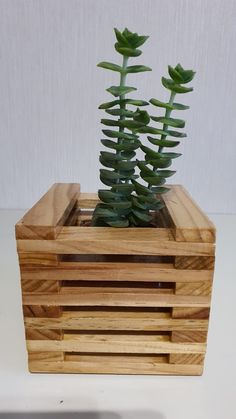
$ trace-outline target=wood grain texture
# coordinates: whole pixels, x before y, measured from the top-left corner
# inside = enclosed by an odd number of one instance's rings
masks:
[[[79,280],[87,280],[130,281],[139,281],[146,282],[150,281],[173,282],[189,283],[194,282],[207,282],[212,279],[213,273],[208,270],[178,270],[174,268],[173,264],[149,263],[135,263],[121,262],[123,263],[109,262],[105,263],[101,262],[60,262],[58,268],[53,269],[41,267],[32,269],[32,268],[21,268],[21,276],[22,280],[48,280],[52,281],[63,280],[68,280],[72,281]]]
[[[130,335],[114,334],[82,334],[84,333],[76,334],[64,334],[64,339],[60,341],[54,340],[27,340],[27,347],[29,351],[60,351],[71,352],[106,353],[110,353],[155,354],[184,353],[205,353],[206,347],[206,343],[180,343],[170,342],[168,336],[164,335],[145,335],[145,341],[143,335],[128,334]]]
[[[81,311],[78,307],[77,311],[65,311],[60,318],[47,318],[25,317],[24,321],[27,328],[46,329],[52,329],[77,330],[113,330],[148,331],[196,331],[207,331],[208,327],[208,320],[203,319],[172,319],[169,313],[154,312],[122,311],[103,311],[102,309],[98,311],[90,311],[92,310]]]
[[[80,212],[93,209],[98,197],[93,194],[82,194],[74,196],[60,220],[56,225],[53,238],[40,226],[36,237],[36,230],[31,229],[28,237],[25,229],[21,230],[22,236],[17,242],[20,259],[23,308],[30,371],[47,372],[147,373],[182,374],[202,374],[204,354],[205,355],[214,264],[215,247],[211,224],[201,211],[179,186],[171,186],[171,195],[166,208],[162,215],[163,227],[151,228],[113,229],[109,227],[92,227],[76,225],[78,213],[81,219],[92,215]],[[54,212],[54,193],[50,194],[49,205],[49,216],[44,216],[48,221]],[[40,204],[27,213],[34,219],[40,211]],[[70,190],[70,185],[64,185],[63,191]],[[58,208],[66,207],[63,199]],[[49,352],[56,354],[50,358]],[[126,365],[118,365],[122,360]],[[172,210],[177,204],[177,211]]]
[[[161,363],[153,357],[149,359],[141,360],[137,359],[133,360],[122,357],[122,359],[115,360],[105,357],[96,356],[91,359],[81,356],[79,361],[66,361],[62,362],[48,361],[50,362],[44,361],[30,360],[29,367],[30,372],[64,373],[96,374],[125,374],[132,375],[130,374],[159,375],[201,375],[203,371],[203,367],[200,365],[184,365]]]
[[[208,242],[215,243],[215,229],[213,224],[189,195],[185,189],[180,185],[171,185],[170,191],[163,195],[163,199],[173,224],[173,230],[176,241],[181,242],[185,241],[188,242]]]
[[[185,308],[190,306],[196,308],[201,309],[210,307],[210,298],[207,296],[185,296],[160,293],[158,289],[156,290],[153,289],[149,290],[144,289],[140,290],[134,289],[122,289],[116,288],[110,289],[95,287],[76,287],[75,289],[57,294],[35,293],[34,294],[28,293],[23,293],[23,304],[30,306],[93,306],[97,307],[101,306],[126,307],[178,307]]]
[[[67,184],[69,183],[55,183],[46,193],[24,216],[16,225],[16,237],[19,238],[31,239],[31,240],[40,238],[49,239],[55,239],[70,213],[77,200],[80,190],[80,185],[75,183]]]

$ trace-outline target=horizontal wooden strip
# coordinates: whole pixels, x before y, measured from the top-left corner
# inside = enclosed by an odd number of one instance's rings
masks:
[[[172,264],[138,263],[120,263],[112,262],[108,263],[98,262],[71,262],[60,262],[58,268],[54,269],[40,268],[42,269],[21,269],[21,279],[52,280],[101,280],[132,281],[145,281],[182,282],[207,281],[212,279],[212,272],[208,270],[191,270],[193,271],[175,269]]]
[[[29,317],[46,318],[55,318],[60,317],[62,313],[61,309],[62,308],[57,306],[37,305],[23,305],[23,313],[25,317]]]
[[[193,200],[184,188],[180,185],[171,185],[170,191],[163,195],[163,200],[172,222],[176,241],[183,242],[183,241],[190,242],[200,242],[215,243],[215,228],[213,224],[210,220]]]
[[[176,269],[185,270],[194,270],[192,269],[201,270],[201,269],[208,270],[214,270],[214,267],[215,257],[211,256],[204,257],[203,255],[202,257],[190,256],[186,257],[182,256],[179,256],[175,257],[175,267]]]
[[[64,224],[77,200],[80,189],[80,185],[75,183],[55,183],[48,191],[24,216],[16,225],[16,237],[18,238],[30,239],[30,240],[39,238],[50,239],[55,239],[63,225]]]
[[[202,343],[207,341],[207,331],[201,331],[197,330],[193,331],[187,331],[183,329],[182,331],[173,331],[171,335],[171,341],[174,342],[198,342]]]
[[[48,362],[63,361],[64,359],[64,352],[59,352],[54,351],[48,352],[41,352],[43,351],[38,352],[34,351],[35,352],[28,352],[28,357],[29,361],[41,361]]]
[[[123,362],[117,361],[108,361],[98,357],[90,361],[84,361],[81,357],[81,361],[48,362],[40,361],[29,361],[29,370],[32,372],[57,373],[104,374],[133,374],[156,375],[201,375],[203,371],[203,367],[200,365],[184,365],[160,363],[146,360],[146,362],[137,360],[137,362],[131,362],[124,358]]]
[[[66,239],[60,232],[56,240],[17,240],[17,248],[19,253],[24,252],[41,252],[57,254],[112,254],[145,255],[159,255],[163,256],[184,255],[194,255],[199,256],[214,255],[215,249],[213,244],[209,243],[184,243],[176,242],[173,240],[149,240],[149,232],[146,233],[145,239],[137,234],[134,239],[129,240],[130,236],[128,229],[127,233],[123,233],[123,239],[117,239],[116,234],[114,234],[114,238],[106,239],[106,235],[100,238],[100,234],[82,234],[78,231],[76,236],[68,234]],[[91,227],[76,227],[78,230],[89,230]],[[64,229],[70,229],[75,227],[64,227]],[[97,227],[97,229],[102,229],[102,227]],[[151,229],[155,231],[160,229]],[[116,228],[114,232],[116,233]]]
[[[194,307],[196,308],[189,306],[191,307],[173,307],[172,312],[172,316],[173,318],[182,319],[208,319],[209,317],[210,311],[210,307],[198,307],[200,308]]]
[[[22,253],[18,254],[20,266],[22,270],[28,267],[36,266],[41,268],[43,266],[55,267],[58,266],[58,257],[56,254],[44,253],[36,252],[38,253],[28,252],[24,252],[26,253]]]
[[[60,340],[63,338],[63,334],[62,331],[55,329],[50,329],[52,330],[46,329],[40,329],[26,328],[25,332],[27,341],[28,340]]]
[[[182,320],[170,318],[169,313],[148,312],[142,313],[144,312],[100,311],[78,311],[64,312],[60,318],[33,318],[25,317],[25,326],[29,328],[46,329],[83,330],[114,330],[161,331],[192,330],[205,331],[208,329],[208,320],[198,320],[186,319]]]
[[[195,365],[203,365],[205,356],[204,354],[170,354],[169,360],[170,364]]]
[[[210,307],[210,298],[206,296],[182,296],[165,294],[161,295],[157,290],[152,289],[152,293],[143,289],[143,292],[137,292],[134,288],[131,292],[126,289],[122,290],[115,288],[111,291],[107,290],[105,288],[93,287],[92,291],[90,286],[88,290],[83,287],[77,287],[70,294],[60,293],[56,295],[39,293],[34,295],[28,294],[23,295],[23,305],[64,306],[102,306],[149,307]]]
[[[209,296],[211,295],[212,285],[212,281],[207,281],[203,282],[196,282],[188,283],[180,282],[176,283],[176,287],[175,291],[176,295],[184,295],[203,296]]]
[[[27,340],[27,347],[29,351],[53,351],[76,352],[88,352],[90,353],[97,352],[128,353],[136,353],[145,354],[149,353],[154,354],[185,353],[205,353],[206,349],[206,344],[202,343],[176,343],[168,341],[168,336],[152,335],[134,335],[110,334],[94,334],[88,335],[80,333],[82,334],[68,334],[64,335],[64,339],[60,341],[52,340]]]
[[[60,289],[60,283],[57,281],[39,280],[25,279],[21,279],[21,284],[22,292],[25,293],[29,292],[32,293],[42,292],[54,294],[54,293],[58,293]]]

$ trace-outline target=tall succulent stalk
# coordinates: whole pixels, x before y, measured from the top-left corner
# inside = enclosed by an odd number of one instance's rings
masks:
[[[110,129],[103,129],[102,132],[107,138],[101,140],[102,144],[113,151],[101,151],[100,156],[100,162],[106,168],[100,169],[100,179],[110,189],[99,189],[98,194],[101,202],[96,207],[93,215],[92,224],[96,226],[105,225],[116,227],[126,227],[133,224],[133,197],[132,193],[134,189],[132,182],[137,176],[134,171],[138,161],[134,160],[136,155],[136,151],[141,145],[138,134],[136,132],[137,128],[144,127],[147,123],[147,113],[138,109],[132,110],[126,108],[127,105],[138,107],[149,105],[147,101],[126,98],[126,94],[138,89],[130,86],[126,86],[126,75],[132,73],[137,73],[151,70],[150,68],[142,65],[138,65],[128,66],[128,61],[130,57],[138,57],[142,52],[138,48],[147,40],[148,36],[140,36],[125,29],[122,33],[115,28],[115,33],[117,41],[115,45],[115,50],[123,56],[123,62],[122,66],[108,62],[101,62],[97,66],[120,73],[120,82],[119,86],[112,86],[106,90],[113,95],[116,99],[110,102],[104,103],[98,107],[110,115],[119,117],[119,119],[101,119],[102,124],[109,127],[118,127],[118,130]]]
[[[164,185],[168,177],[174,175],[175,171],[169,169],[173,160],[182,154],[163,150],[172,149],[179,145],[181,138],[186,137],[185,133],[175,129],[185,128],[185,121],[171,116],[172,111],[188,109],[188,106],[174,102],[176,94],[182,94],[193,91],[192,87],[184,86],[193,79],[195,73],[191,70],[185,70],[179,63],[175,68],[168,66],[169,78],[162,77],[162,85],[170,91],[169,102],[163,102],[151,98],[150,103],[156,107],[165,109],[164,116],[151,116],[145,111],[138,108],[148,105],[146,101],[127,98],[127,94],[138,89],[126,85],[126,78],[128,74],[150,71],[150,68],[142,65],[136,65],[128,66],[129,57],[138,57],[142,52],[137,48],[145,43],[148,37],[139,35],[131,32],[127,28],[122,32],[115,29],[116,40],[115,47],[117,52],[123,56],[122,66],[108,62],[101,62],[97,66],[120,73],[120,84],[106,89],[116,98],[110,102],[101,104],[99,108],[104,110],[107,114],[119,119],[106,118],[101,120],[102,124],[109,128],[101,130],[106,137],[100,141],[110,151],[100,151],[100,162],[105,168],[100,169],[100,180],[110,189],[99,189],[98,194],[101,202],[96,206],[91,225],[98,226],[126,227],[131,226],[149,226],[153,220],[153,212],[163,208],[161,195],[169,190]],[[139,134],[148,134],[147,140],[158,149],[149,148],[140,141]],[[135,159],[138,147],[144,152],[144,161]],[[157,122],[159,127],[149,126],[150,120]],[[140,175],[136,174],[136,165],[140,170]],[[139,178],[145,181],[140,183]],[[158,136],[154,137],[149,134]]]
[[[149,126],[139,128],[139,132],[159,135],[159,139],[149,136],[147,137],[150,143],[158,147],[157,151],[141,144],[141,148],[145,155],[145,160],[137,162],[140,169],[140,176],[148,185],[142,185],[134,180],[133,182],[138,196],[141,196],[143,203],[143,220],[146,219],[147,223],[152,217],[151,210],[161,208],[163,204],[157,197],[168,191],[168,188],[163,187],[168,177],[174,175],[175,171],[166,169],[171,166],[172,160],[180,156],[180,153],[168,152],[163,151],[164,148],[171,149],[179,145],[180,141],[173,140],[166,137],[182,138],[186,137],[186,133],[174,130],[171,128],[184,128],[185,124],[184,120],[170,117],[172,111],[189,109],[189,107],[179,103],[174,102],[176,94],[184,94],[192,91],[193,87],[186,87],[185,84],[191,81],[195,74],[192,70],[184,70],[180,63],[174,68],[169,65],[168,70],[170,78],[162,78],[162,85],[170,91],[170,100],[166,103],[151,98],[150,103],[157,107],[165,109],[165,116],[150,116],[152,120],[162,124],[162,126],[157,128]]]

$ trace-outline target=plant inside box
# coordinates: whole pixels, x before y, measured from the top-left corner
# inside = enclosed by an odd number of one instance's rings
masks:
[[[165,103],[153,98],[149,102],[125,97],[129,93],[138,90],[134,87],[126,85],[126,77],[130,74],[150,71],[152,68],[142,65],[128,65],[128,60],[132,57],[140,56],[142,51],[138,48],[144,44],[149,37],[130,32],[127,28],[122,32],[115,29],[116,40],[115,47],[116,51],[123,56],[123,62],[121,66],[110,62],[101,62],[97,66],[120,73],[120,85],[108,87],[107,91],[115,97],[113,101],[101,104],[99,108],[104,110],[110,116],[101,120],[102,124],[109,128],[101,130],[107,138],[100,141],[110,151],[100,151],[100,162],[105,168],[100,169],[100,179],[110,189],[100,189],[98,193],[101,203],[97,204],[93,217],[93,226],[127,227],[132,226],[146,226],[153,223],[153,212],[163,208],[163,203],[160,196],[170,190],[163,186],[168,178],[176,172],[169,169],[173,160],[182,154],[165,150],[171,150],[180,144],[180,139],[187,135],[177,129],[185,127],[185,121],[171,116],[172,111],[187,110],[188,106],[174,102],[176,94],[190,93],[194,88],[185,86],[193,79],[195,73],[191,70],[185,70],[179,63],[174,67],[168,66],[169,78],[162,77],[162,84],[170,93],[169,101]],[[165,113],[161,116],[151,115],[145,110],[139,110],[150,103],[156,107],[164,109]],[[136,159],[136,152],[140,148],[143,153],[143,160]],[[145,139],[141,138],[139,134],[148,134],[147,139],[152,147],[145,145]],[[150,125],[150,121],[158,122],[156,127]],[[136,169],[140,169],[139,175]],[[140,179],[145,182],[140,183]]]
[[[143,65],[128,65],[128,58],[141,55],[139,48],[146,40],[147,36],[139,36],[125,29],[122,33],[115,29],[117,39],[116,50],[123,55],[123,66],[104,62],[100,66],[120,73],[120,85],[107,89],[116,99],[100,106],[111,116],[101,121],[109,128],[103,131],[107,138],[102,140],[103,145],[109,149],[101,152],[101,180],[110,189],[101,189],[98,194],[81,193],[79,184],[55,184],[25,215],[16,225],[17,248],[21,273],[22,298],[29,366],[31,372],[198,375],[202,373],[206,346],[214,267],[215,231],[213,224],[180,185],[164,186],[166,178],[175,173],[170,168],[172,161],[180,154],[165,151],[178,145],[181,138],[186,135],[179,130],[184,127],[184,121],[172,116],[171,111],[185,110],[186,106],[174,101],[174,95],[191,91],[186,85],[195,75],[191,70],[185,70],[179,65],[168,68],[170,78],[163,78],[162,83],[171,93],[167,103],[151,98],[150,105],[164,109],[164,116],[153,116],[141,107],[149,105],[147,101],[127,98],[126,94],[136,89],[125,84],[127,74],[151,70]],[[143,158],[138,160],[135,153],[139,149],[143,154]],[[159,123],[154,128],[150,120]]]

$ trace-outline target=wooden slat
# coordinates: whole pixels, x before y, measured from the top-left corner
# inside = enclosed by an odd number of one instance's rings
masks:
[[[21,282],[22,293],[34,293],[43,292],[47,293],[56,294],[59,292],[60,288],[60,282],[58,281],[38,280],[26,279],[22,279]]]
[[[25,317],[31,317],[44,318],[46,317],[51,318],[60,317],[61,315],[61,308],[57,306],[49,306],[51,307],[44,305],[23,305],[23,313]]]
[[[176,295],[160,294],[159,290],[153,289],[149,290],[143,289],[141,292],[136,289],[119,288],[109,289],[98,287],[85,287],[76,287],[69,293],[60,293],[55,295],[49,294],[23,294],[23,305],[54,306],[103,306],[146,307],[191,307],[202,308],[210,306],[210,298],[206,296],[180,296]]]
[[[207,331],[191,331],[184,330],[180,331],[173,331],[171,335],[171,341],[174,342],[198,342],[203,343],[207,341]]]
[[[94,209],[97,204],[99,201],[98,195],[95,193],[80,193],[78,200],[78,204],[79,208],[84,209]]]
[[[77,200],[80,189],[80,185],[75,183],[67,184],[69,183],[55,183],[49,190],[24,216],[16,225],[16,237],[23,239],[35,239],[39,238],[50,239],[55,239],[70,213]]]
[[[211,295],[212,285],[212,281],[207,281],[203,282],[194,282],[188,283],[180,282],[176,283],[176,287],[175,291],[176,295],[184,295],[203,296],[209,296]]]
[[[205,307],[198,307],[200,308],[195,307],[191,307],[192,305],[191,303],[190,307],[176,307],[178,306],[173,307],[172,312],[172,316],[173,318],[182,319],[186,318],[187,319],[207,319],[209,318],[210,310],[210,306],[209,308]],[[190,297],[192,299],[197,297]]]
[[[204,362],[205,355],[203,354],[170,354],[169,360],[170,364],[174,364],[191,365],[202,365]]]
[[[41,268],[39,269],[36,268],[32,269],[29,268],[20,270],[22,279],[49,280],[98,280],[133,281],[144,281],[179,282],[183,283],[209,281],[212,279],[213,273],[208,270],[194,270],[190,271],[186,270],[178,270],[174,268],[172,264],[146,263],[118,263],[112,262],[108,263],[98,262],[60,262],[58,268],[54,269]]]
[[[212,223],[181,185],[171,185],[170,191],[163,195],[163,200],[166,206],[166,208],[171,218],[176,241],[181,242],[198,242],[215,243],[215,229]]]
[[[90,360],[85,361],[82,356],[80,361],[49,362],[39,361],[29,361],[29,368],[31,372],[63,373],[100,374],[134,374],[157,375],[201,375],[203,371],[202,365],[185,365],[171,364],[155,362],[152,357],[150,360],[141,361],[137,359],[136,363],[124,357],[122,363],[120,360],[116,361],[111,359],[107,360],[98,356]]]
[[[25,329],[26,339],[29,340],[61,340],[63,337],[63,333],[61,330],[47,329],[37,329],[27,328]]]
[[[27,340],[27,347],[29,351],[53,351],[76,352],[87,352],[92,353],[96,352],[123,353],[136,353],[145,354],[149,353],[153,354],[186,353],[205,353],[206,348],[206,344],[202,343],[173,343],[168,340],[168,336],[163,335],[145,335],[145,340],[143,335],[101,334],[87,334],[68,334],[64,335],[64,339],[60,341],[52,340]]]
[[[41,352],[43,351],[38,352],[34,351],[35,352],[28,352],[28,358],[30,362],[34,361],[38,361],[36,362],[42,361],[46,363],[51,362],[59,361],[63,361],[64,359],[64,352],[55,351],[51,352]]]
[[[56,254],[44,253],[36,252],[38,253],[30,252],[24,252],[26,253],[22,253],[18,254],[20,266],[22,270],[23,268],[28,267],[37,266],[41,268],[43,266],[55,267],[58,266],[58,257]]]
[[[121,232],[122,229],[112,229],[108,227],[63,227],[56,240],[17,240],[17,248],[19,253],[24,252],[40,252],[60,254],[110,254],[143,255],[159,255],[163,256],[190,255],[195,255],[199,256],[214,255],[214,245],[211,243],[197,243],[177,242],[170,237],[167,229],[154,229],[148,228],[143,232],[135,228]]]
[[[182,319],[184,320],[172,319],[169,313],[153,312],[142,312],[113,311],[94,311],[90,310],[82,311],[78,309],[78,311],[64,312],[60,318],[35,318],[25,317],[25,324],[26,328],[49,329],[80,330],[122,330],[145,331],[175,331],[179,330],[192,331],[207,331],[208,325],[208,320]]]
[[[186,257],[178,256],[176,257],[175,258],[175,267],[176,269],[185,270],[213,270],[214,268],[214,264],[215,258],[212,256],[202,257],[190,256]]]

